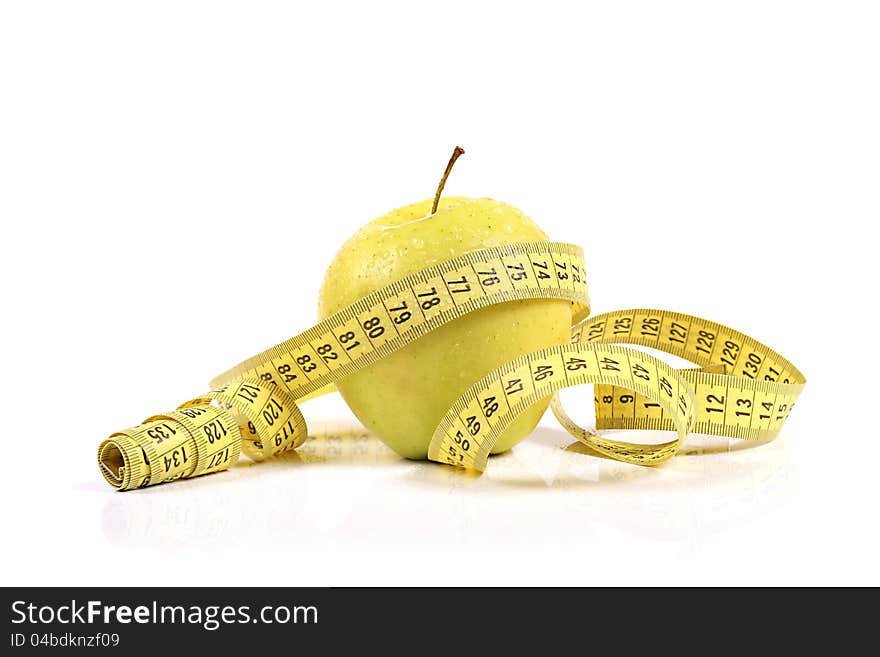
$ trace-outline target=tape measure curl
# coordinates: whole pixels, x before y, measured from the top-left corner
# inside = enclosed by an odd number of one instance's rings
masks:
[[[429,449],[429,459],[483,471],[493,444],[518,414],[536,401],[553,392],[550,408],[559,422],[574,437],[596,451],[621,461],[644,465],[658,465],[675,455],[689,432],[751,440],[770,440],[776,437],[806,382],[798,368],[772,349],[735,329],[690,315],[654,309],[618,310],[582,320],[573,327],[571,345],[551,347],[518,357],[477,382],[454,403],[434,433]],[[678,438],[661,444],[641,444],[614,440],[579,426],[566,413],[557,394],[560,389],[593,383],[597,429],[675,431]],[[700,366],[695,369],[677,369],[641,351],[623,345],[650,347],[686,359]]]
[[[454,403],[430,440],[429,459],[483,470],[491,447],[507,425],[533,402],[566,387],[593,382],[597,389],[597,428],[675,429],[679,437],[662,445],[642,445],[611,440],[582,429],[567,417],[555,395],[551,408],[568,432],[598,451],[631,463],[657,464],[671,457],[690,430],[719,429],[719,435],[765,439],[773,437],[790,411],[804,378],[783,357],[732,329],[684,315],[659,311],[622,311],[587,319],[589,303],[582,253],[578,247],[559,243],[526,243],[477,251],[430,267],[360,299],[310,329],[238,365],[212,381],[213,391],[189,401],[170,413],[150,417],[137,427],[113,434],[99,445],[98,462],[106,481],[121,491],[227,469],[243,452],[257,461],[297,447],[307,438],[307,427],[297,403],[332,390],[335,382],[401,348],[425,334],[472,311],[495,304],[524,299],[563,299],[572,303],[574,324],[572,344],[552,346],[517,358],[478,381]],[[719,392],[748,394],[751,405],[771,402],[779,419],[746,427],[738,414],[717,424],[700,399]],[[705,366],[698,374],[677,370],[648,354],[609,342],[644,344],[678,354]],[[744,376],[711,373],[714,363],[746,370]],[[617,408],[622,404],[643,405],[645,409],[628,416]],[[756,380],[764,372],[776,373],[782,383]],[[598,401],[611,396],[610,409]],[[755,376],[752,385],[739,380]]]

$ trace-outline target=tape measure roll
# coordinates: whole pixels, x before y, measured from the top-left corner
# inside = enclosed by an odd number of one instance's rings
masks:
[[[109,483],[119,490],[126,490],[224,470],[237,461],[242,450],[255,461],[301,446],[307,434],[305,420],[291,395],[254,379],[246,378],[184,403],[175,411],[150,417],[137,427],[113,434],[100,445],[98,455],[101,471]]]
[[[562,299],[572,302],[574,326],[572,344],[552,346],[517,358],[481,379],[454,403],[432,437],[428,458],[482,471],[493,443],[515,417],[537,400],[566,387],[588,383],[596,385],[597,428],[673,429],[678,438],[661,445],[642,445],[611,440],[582,429],[569,419],[554,396],[553,411],[569,432],[598,451],[632,463],[656,464],[670,458],[691,429],[762,440],[776,435],[804,381],[794,366],[767,347],[728,328],[693,317],[660,311],[624,311],[587,319],[589,303],[582,253],[578,247],[559,243],[528,243],[480,250],[430,267],[364,297],[306,331],[234,367],[212,381],[213,391],[187,402],[173,412],[150,417],[138,426],[112,435],[98,446],[99,467],[107,482],[121,491],[227,469],[243,451],[256,461],[298,447],[307,437],[307,427],[297,403],[332,390],[335,382],[401,348],[425,334],[472,311],[495,304],[524,299]],[[647,345],[681,355],[703,366],[703,370],[678,370],[643,352],[611,342]],[[745,399],[757,410],[772,398],[773,420],[746,421],[727,407]],[[723,416],[720,424],[701,398],[722,398]],[[645,407],[627,415],[623,404]],[[756,377],[776,374],[777,380],[759,381]],[[731,373],[712,373],[729,365]],[[611,404],[599,402],[611,396]]]

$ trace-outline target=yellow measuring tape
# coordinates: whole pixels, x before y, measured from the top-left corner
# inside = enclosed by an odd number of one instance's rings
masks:
[[[541,242],[481,250],[435,265],[364,297],[306,331],[234,367],[210,382],[214,389],[171,412],[150,417],[137,427],[113,434],[98,446],[99,467],[106,480],[120,491],[228,469],[242,451],[257,461],[302,445],[308,429],[296,403],[332,390],[335,382],[401,348],[425,334],[472,311],[495,304],[524,299],[562,299],[572,303],[574,324],[571,344],[555,345],[518,357],[480,379],[451,406],[430,440],[429,459],[483,471],[492,445],[514,419],[535,402],[552,394],[551,410],[570,434],[596,451],[626,462],[655,465],[672,457],[690,431],[754,440],[772,440],[789,414],[806,379],[791,363],[768,347],[728,327],[688,315],[658,310],[619,311],[589,318],[589,300],[581,250],[573,245]],[[563,388],[594,383],[597,429],[675,430],[676,439],[660,444],[639,444],[613,440],[577,426],[564,411],[556,393]],[[699,368],[680,370],[626,344],[650,347],[691,360]]]

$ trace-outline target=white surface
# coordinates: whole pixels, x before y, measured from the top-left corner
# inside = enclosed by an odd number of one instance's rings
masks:
[[[572,14],[571,3],[390,3],[172,3],[2,3],[0,24],[0,195],[4,430],[2,584],[356,584],[879,583],[876,480],[876,299],[880,156],[878,11],[870,2],[593,3]],[[802,369],[810,383],[778,442],[757,448],[690,455],[649,471],[580,454],[552,421],[475,480],[439,465],[401,461],[374,439],[308,442],[300,456],[128,494],[113,493],[95,469],[94,452],[101,438],[201,392],[209,378],[239,360],[310,325],[323,269],[346,235],[387,209],[429,196],[455,143],[468,149],[449,182],[448,193],[493,196],[521,206],[554,238],[584,245],[595,311],[647,305],[689,312],[732,325],[779,349]],[[312,401],[303,409],[316,432],[358,429],[338,398]]]

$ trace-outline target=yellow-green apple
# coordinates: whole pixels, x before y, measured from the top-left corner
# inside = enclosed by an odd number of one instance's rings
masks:
[[[477,310],[433,331],[383,359],[339,381],[338,390],[359,420],[400,455],[414,459],[425,459],[430,438],[449,406],[471,385],[494,368],[520,355],[550,345],[568,342],[571,323],[571,304],[565,300],[515,300]],[[398,208],[364,226],[342,246],[327,270],[319,296],[320,320],[366,295],[429,266],[483,248],[549,240],[546,234],[523,212],[505,203],[488,198],[439,197],[457,150],[434,198]],[[504,452],[531,433],[545,410],[550,398],[537,402],[508,427],[491,452]]]

